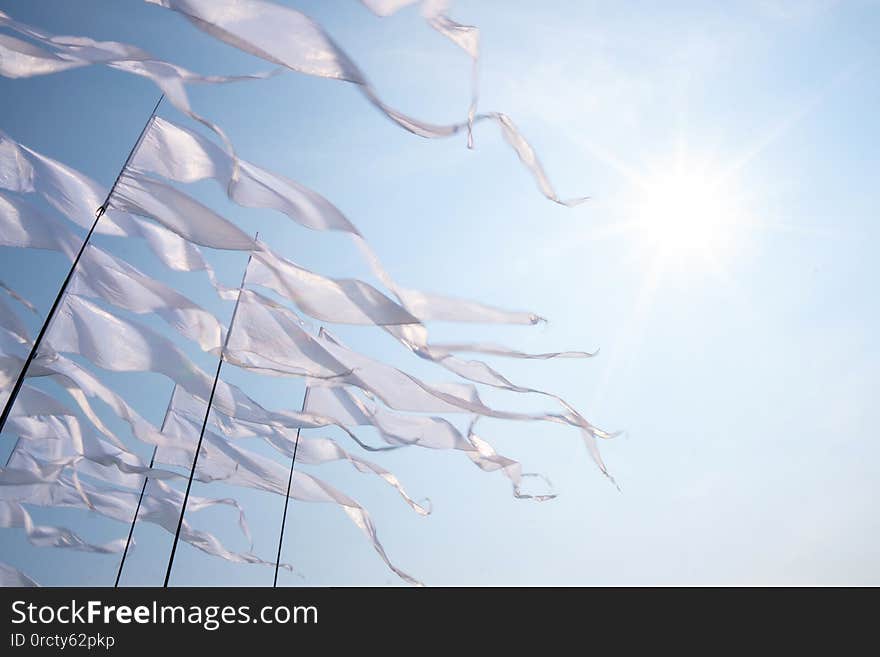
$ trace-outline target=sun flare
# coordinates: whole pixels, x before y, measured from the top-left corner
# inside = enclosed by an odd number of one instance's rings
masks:
[[[743,218],[734,195],[717,177],[709,177],[698,168],[681,168],[653,176],[643,181],[641,197],[637,203],[635,220],[640,241],[667,266],[691,269],[701,261],[717,264],[731,258],[736,245],[738,222]]]

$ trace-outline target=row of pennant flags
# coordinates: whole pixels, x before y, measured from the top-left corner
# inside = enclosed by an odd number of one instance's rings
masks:
[[[560,200],[533,150],[506,114],[478,111],[479,29],[453,21],[445,0],[361,0],[374,15],[387,16],[416,3],[425,21],[472,58],[471,100],[464,121],[440,126],[408,116],[386,104],[357,65],[316,22],[293,8],[262,0],[145,0],[183,16],[198,30],[276,66],[271,71],[241,76],[202,76],[125,43],[51,34],[0,12],[0,76],[19,78],[58,73],[78,67],[101,65],[150,79],[175,108],[208,129],[212,138],[161,117],[154,111],[111,189],[0,131],[0,246],[54,251],[71,261],[70,272],[36,338],[19,316],[36,310],[32,303],[3,283],[0,299],[0,402],[4,407],[1,429],[16,444],[0,474],[0,527],[22,529],[32,545],[121,555],[120,574],[135,522],[152,523],[175,535],[166,586],[178,540],[228,562],[268,565],[277,569],[293,568],[277,559],[229,549],[217,536],[191,526],[191,514],[214,505],[234,508],[244,537],[251,538],[244,510],[237,500],[189,495],[192,482],[218,482],[283,496],[296,501],[328,503],[342,508],[391,571],[409,584],[421,583],[392,562],[366,509],[349,495],[294,465],[342,461],[392,487],[416,514],[429,515],[430,502],[411,498],[395,474],[366,458],[364,453],[417,448],[460,451],[480,470],[504,474],[517,498],[544,501],[556,497],[547,480],[500,453],[475,431],[480,418],[563,424],[578,432],[598,469],[614,483],[599,454],[598,442],[616,435],[595,426],[561,396],[513,382],[479,357],[545,360],[590,357],[588,352],[529,353],[491,342],[432,342],[428,327],[431,322],[531,325],[544,321],[539,315],[406,288],[393,278],[357,227],[328,199],[296,181],[241,158],[222,128],[190,107],[186,86],[262,79],[290,71],[352,83],[389,121],[422,138],[440,138],[463,134],[472,148],[476,126],[494,123],[549,201],[572,207],[585,199]],[[360,279],[330,277],[303,267],[185,192],[187,184],[214,180],[234,205],[273,211],[310,230],[344,233],[353,243],[384,290]],[[164,268],[206,276],[220,300],[235,305],[228,325],[190,298],[90,241],[93,234],[142,241]],[[326,327],[332,324],[369,326],[387,333],[405,349],[443,371],[444,382],[430,382],[352,349]],[[174,388],[161,427],[149,422],[84,363],[109,372],[160,372]],[[221,376],[224,364],[266,376],[299,378],[307,384],[302,410],[267,409]],[[126,536],[99,545],[64,527],[35,524],[26,506],[87,510],[124,523]],[[555,410],[537,413],[501,410],[481,399],[478,386],[548,397]],[[223,286],[203,253],[203,248],[249,255],[240,287]],[[131,315],[150,315],[218,361],[215,375],[198,367],[177,344]],[[106,425],[94,405],[96,400],[130,428],[133,438],[153,449],[150,462],[140,457]],[[37,583],[24,572],[0,562],[0,585],[29,586]],[[244,438],[259,438],[290,462],[290,467],[245,446]],[[332,427],[341,430],[349,444],[299,431]],[[31,384],[35,380],[51,381],[65,391],[63,401]],[[384,444],[370,446],[357,435],[363,426],[375,431]],[[524,478],[536,478],[547,484],[544,493],[528,493]],[[446,417],[466,418],[464,431]]]

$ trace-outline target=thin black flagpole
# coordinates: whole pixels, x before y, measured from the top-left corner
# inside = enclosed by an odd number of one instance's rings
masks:
[[[132,538],[136,522],[149,478],[145,473],[143,483],[136,509],[133,516],[129,533],[119,566],[115,582],[114,587],[118,587],[125,562]],[[166,410],[160,430],[160,433],[164,433],[165,428],[170,411],[177,385],[175,384]],[[149,466],[151,469],[154,465],[158,446],[154,446]]]
[[[4,468],[8,467],[11,460],[20,442],[21,436],[19,435],[16,439],[16,441],[12,449],[7,458]]]
[[[186,508],[203,440],[210,414],[213,400],[224,360],[226,351],[240,303],[241,296],[244,289],[248,270],[253,256],[252,251],[247,262],[230,322],[218,362],[202,425],[198,442],[194,454],[190,473],[181,508],[178,524],[173,542],[165,577],[163,587],[168,587]],[[259,233],[256,233],[254,240],[257,240]]]
[[[295,462],[301,430],[301,427],[297,427],[295,443],[292,457],[282,518],[276,562],[273,584],[273,588],[277,587],[278,576],[287,514]],[[307,384],[306,386],[303,399],[302,411],[305,412],[310,389]]]
[[[38,352],[45,334],[63,298],[69,284],[73,277],[79,262],[101,218],[105,214],[112,196],[121,177],[141,143],[144,136],[153,119],[160,104],[164,98],[163,93],[156,103],[149,117],[117,176],[103,204],[97,209],[95,219],[83,242],[57,295],[13,387],[0,416],[0,432],[2,432],[22,386],[30,365]]]

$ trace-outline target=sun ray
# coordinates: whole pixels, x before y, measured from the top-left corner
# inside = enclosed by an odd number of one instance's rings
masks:
[[[600,414],[607,390],[613,389],[612,382],[621,371],[628,371],[633,367],[637,359],[640,345],[644,337],[645,321],[653,306],[656,291],[660,284],[663,272],[663,264],[659,255],[655,254],[642,278],[630,312],[610,351],[610,357],[606,360],[589,407],[598,415]]]
[[[735,176],[771,145],[785,135],[814,112],[827,100],[831,97],[833,92],[856,75],[862,65],[861,61],[854,63],[843,69],[829,82],[793,112],[778,123],[762,138],[757,140],[738,157],[732,160],[724,173],[724,177]]]

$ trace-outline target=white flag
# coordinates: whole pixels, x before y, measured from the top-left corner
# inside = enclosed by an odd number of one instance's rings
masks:
[[[271,252],[267,246],[263,244],[263,250],[255,254],[247,273],[246,283],[262,285],[291,300],[302,310],[313,318],[333,323],[377,325],[392,325],[416,323],[418,319],[372,286],[358,279],[337,279],[326,277],[306,269]]]
[[[515,498],[543,501],[554,498],[553,494],[531,495],[523,493],[520,488],[523,477],[532,477],[547,480],[537,473],[523,473],[520,463],[497,453],[490,444],[473,433],[473,421],[467,436],[463,435],[454,425],[444,418],[424,415],[410,415],[392,411],[374,402],[364,399],[348,387],[314,387],[309,390],[309,410],[338,418],[348,426],[373,426],[388,443],[410,445],[431,449],[454,449],[465,453],[471,461],[481,469],[489,472],[499,470],[512,482]]]
[[[91,227],[96,211],[107,195],[107,191],[82,173],[16,142],[0,131],[0,188],[23,193],[38,193],[73,222],[87,229]],[[111,208],[101,219],[95,228],[96,233],[125,237],[142,238],[163,264],[175,271],[205,271],[222,298],[234,300],[237,292],[223,286],[218,282],[211,266],[206,262],[197,246],[166,227]],[[232,157],[223,153],[229,163]],[[77,250],[81,240],[77,239],[75,243]],[[59,235],[63,229],[59,227]]]
[[[226,331],[213,315],[183,295],[97,247],[91,244],[85,251],[71,285],[68,289],[70,293],[101,299],[116,306],[139,314],[156,313],[181,334],[197,343],[204,350],[218,355]]]
[[[12,78],[28,77],[59,72],[72,68],[96,64],[101,64],[149,79],[161,89],[163,93],[176,108],[215,132],[231,148],[228,138],[218,126],[192,110],[184,85],[192,83],[226,83],[244,80],[264,79],[280,73],[282,69],[256,74],[228,76],[204,76],[193,73],[182,67],[163,61],[135,46],[113,41],[98,41],[87,37],[75,36],[56,36],[14,20],[4,12],[0,11],[0,25],[14,30],[50,49],[48,50],[16,38],[0,35],[0,74]]]
[[[0,328],[6,329],[16,340],[22,344],[30,344],[31,340],[30,332],[28,328],[18,316],[5,302],[1,297],[0,299]]]
[[[480,42],[479,29],[474,26],[464,25],[453,20],[446,14],[449,4],[448,0],[423,0],[421,7],[421,12],[427,23],[435,30],[447,38],[468,54],[472,61],[471,94],[471,101],[468,111],[468,147],[473,148],[472,126],[475,118],[479,95],[478,71]],[[363,4],[375,14],[383,17],[392,15],[405,6],[412,4],[419,0],[360,0]]]
[[[488,120],[498,124],[506,141],[513,147],[522,162],[531,172],[542,193],[549,199],[566,206],[582,203],[586,198],[562,200],[557,196],[532,148],[505,114],[494,112],[472,116],[462,123],[443,125],[432,124],[403,114],[384,103],[359,69],[349,57],[316,22],[295,9],[262,0],[145,0],[150,3],[176,11],[187,17],[195,27],[240,50],[299,72],[320,77],[343,80],[357,85],[367,99],[388,118],[407,131],[426,138],[450,137],[470,127],[475,121]],[[441,13],[429,10],[429,18],[433,27],[470,52],[476,45],[474,28],[456,24]],[[474,97],[469,114],[473,115],[476,101]]]
[[[0,246],[22,247],[52,250],[61,252],[72,261],[75,256],[83,240],[77,236],[61,221],[52,216],[42,212],[25,201],[5,192],[0,191]]]
[[[14,79],[56,73],[85,65],[84,63],[64,58],[33,44],[5,34],[0,34],[0,75]],[[4,15],[0,11],[0,25],[4,24],[1,19]]]
[[[140,457],[123,447],[110,444],[96,436],[73,413],[45,394],[29,386],[23,386],[6,426],[10,430],[29,443],[29,452],[48,462],[61,462],[66,459],[81,473],[93,474],[100,472],[102,478],[113,477],[113,483],[133,487],[140,484],[140,477],[131,477],[126,475],[148,475],[152,478],[166,479],[180,477],[177,473],[153,469],[144,463]],[[111,469],[117,470],[122,475],[118,476]],[[101,466],[94,469],[90,465]],[[20,442],[20,447],[27,446]]]
[[[139,520],[157,524],[171,534],[176,532],[183,494],[160,481],[151,479],[141,500],[139,492],[121,490],[85,482],[74,482],[70,476],[64,475],[58,481],[24,487],[0,486],[0,505],[9,505],[15,513],[23,509],[17,500],[40,506],[89,510],[127,524],[131,523],[140,499]],[[215,535],[193,528],[190,522],[183,520],[180,539],[207,553],[235,563],[249,563],[275,566],[274,561],[263,560],[250,552],[244,553],[229,551]],[[41,528],[51,541],[39,536],[38,545],[61,547],[68,546],[56,544],[66,540],[79,541],[70,546],[97,552],[118,552],[124,549],[126,539],[118,539],[105,546],[91,546],[74,535],[69,540],[67,530],[56,528]],[[219,505],[231,507],[237,511],[239,527],[250,542],[250,534],[243,511],[236,501],[228,498],[218,499],[191,496],[186,507],[193,512]],[[39,460],[29,453],[23,450],[14,457],[13,465],[18,468],[39,468]],[[21,517],[17,526],[25,526],[26,519]],[[292,569],[288,564],[280,564],[287,569]]]
[[[277,462],[242,448],[209,431],[205,431],[203,446],[204,455],[200,454],[195,475],[202,481],[222,481],[227,484],[243,486],[286,496],[289,472]],[[341,506],[353,523],[367,535],[373,547],[389,568],[405,581],[416,586],[421,583],[395,566],[388,557],[378,537],[375,526],[366,510],[353,499],[316,477],[293,470],[290,497],[299,501],[332,503]],[[165,463],[190,468],[201,426],[172,411],[172,418],[167,425],[169,431],[182,438],[188,437],[192,444],[188,450],[160,450],[156,457]]]
[[[212,248],[251,251],[256,248],[256,242],[234,224],[179,190],[170,186],[136,173],[126,173],[121,176],[111,201],[113,207],[128,212],[153,219],[189,241]]]
[[[212,387],[212,378],[199,368],[173,343],[144,326],[116,316],[81,297],[70,294],[57,312],[48,335],[51,346],[58,351],[80,354],[99,367],[112,371],[155,372],[163,374],[196,396],[207,400]],[[224,394],[222,390],[217,391],[218,396]]]
[[[404,288],[395,282],[354,225],[330,202],[315,192],[291,180],[241,160],[237,179],[232,178],[233,165],[231,157],[212,142],[197,134],[168,121],[157,117],[150,126],[132,164],[133,169],[158,174],[179,182],[189,183],[205,179],[213,179],[225,189],[230,199],[243,206],[273,209],[286,215],[301,225],[314,230],[328,230],[348,233],[362,252],[375,275],[396,296],[406,312],[421,321],[433,320],[488,323],[534,324],[542,319],[534,313],[504,310],[476,302]]]
[[[428,515],[430,511],[430,502],[423,504],[418,503],[409,496],[395,475],[381,466],[353,455],[333,440],[325,437],[307,437],[288,427],[250,422],[245,422],[232,418],[219,424],[211,417],[208,424],[220,428],[226,438],[243,438],[259,436],[281,453],[293,459],[295,453],[297,462],[308,464],[321,464],[333,461],[344,460],[351,464],[359,472],[376,475],[395,488],[408,505],[421,515]],[[203,422],[205,415],[205,402],[197,399],[183,391],[177,390],[174,396],[173,407],[175,413],[186,417],[189,421]]]
[[[39,525],[34,524],[33,519],[20,503],[0,500],[0,527],[9,528],[23,528],[30,544],[39,547],[52,547],[67,548],[80,551],[104,554],[121,552],[125,545],[125,539],[117,539],[101,544],[91,543],[85,540],[69,529],[57,526]]]

